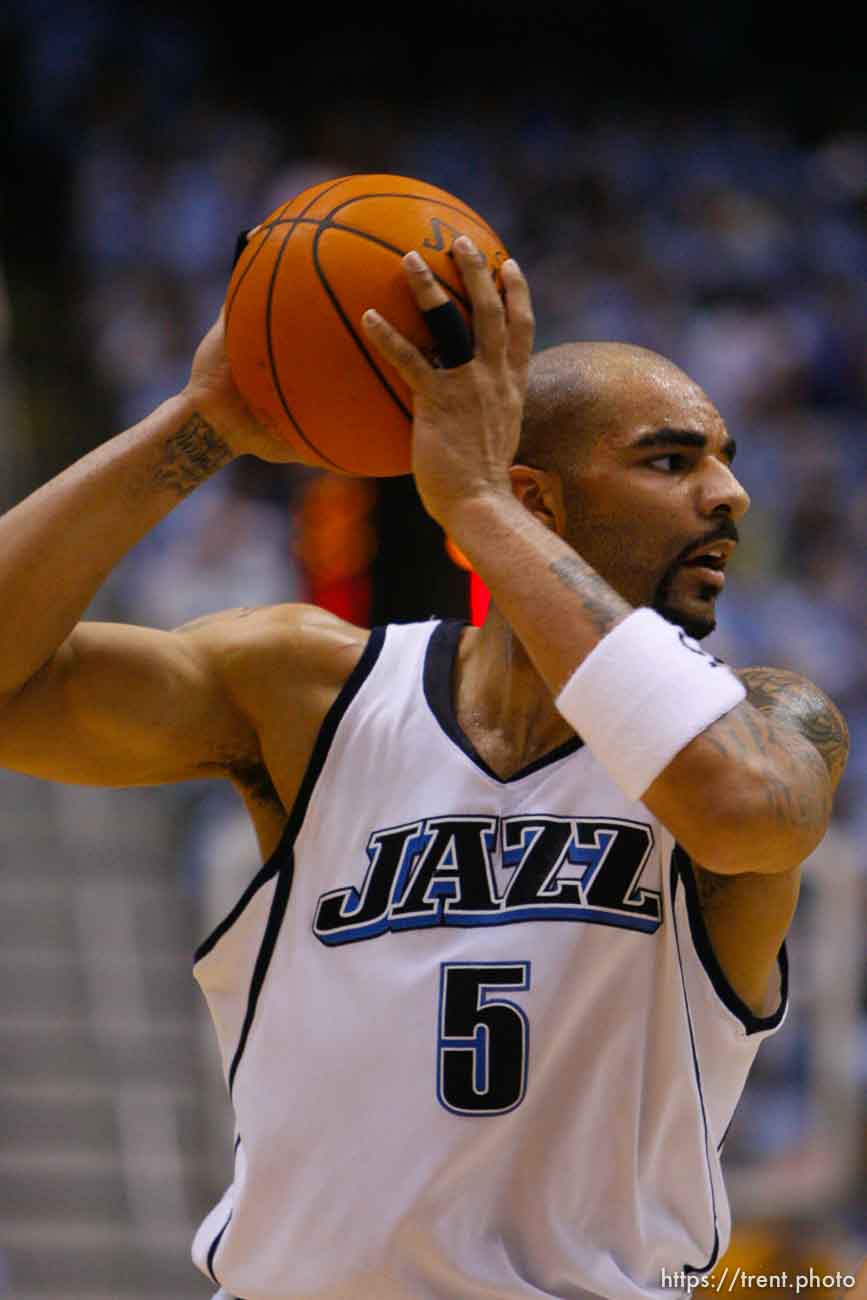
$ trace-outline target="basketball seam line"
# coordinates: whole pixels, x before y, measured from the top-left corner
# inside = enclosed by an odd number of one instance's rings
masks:
[[[391,192],[383,192],[357,194],[340,202],[321,218],[303,218],[307,221],[332,221],[335,212],[353,203],[382,198],[413,199],[430,203],[465,217],[473,223],[486,231],[496,242],[500,243],[500,237],[480,215],[472,212],[468,209],[448,203],[437,197],[411,193]],[[282,223],[297,220],[319,199],[330,193],[328,188],[313,197],[298,217],[283,215],[289,204],[284,204],[279,216],[262,225],[269,230]],[[335,188],[338,182],[329,188]]]
[[[277,253],[269,282],[266,303],[266,343],[272,382],[283,409],[300,437],[315,455],[338,471],[349,472],[322,451],[304,432],[288,404],[280,382],[275,361],[272,331],[273,302],[280,263],[296,225],[311,224],[318,226],[312,247],[314,268],[322,286],[350,336],[378,380],[403,415],[411,421],[412,413],[392,387],[352,323],[326,276],[319,258],[318,245],[324,230],[333,229],[356,235],[401,257],[406,251],[379,236],[336,220],[335,213],[362,200],[391,198],[427,201],[465,218],[485,230],[497,240],[496,234],[484,220],[465,209],[432,196],[412,193],[378,192],[353,196],[338,203],[321,218],[309,217],[305,215],[315,203],[351,177],[344,177],[312,196],[299,215],[284,216],[293,199],[279,209],[279,216],[265,223],[265,235],[239,278],[227,310],[227,318],[244,278],[276,227],[285,224],[289,227]],[[440,276],[432,272],[439,285],[470,313],[471,305],[464,296]]]
[[[405,255],[405,250],[372,233],[338,221],[332,221],[327,218],[292,217],[276,220],[270,230],[279,225],[314,225],[323,230],[335,230],[356,235],[375,243],[379,246],[402,257]],[[429,268],[437,281],[450,295],[469,311],[471,311],[471,305],[467,299],[458,292],[450,282],[442,278],[433,268]]]
[[[229,317],[240,287],[268,240],[268,235],[278,224],[282,224],[284,214],[295,199],[291,198],[279,209],[280,216],[264,223],[257,230],[257,234],[263,231],[265,236],[260,242],[241,273],[236,284],[226,310],[226,324],[228,324]],[[319,198],[327,194],[341,182],[337,180],[327,185],[309,200],[302,212],[306,212]]]
[[[315,455],[335,468],[340,469],[339,465],[319,449],[305,434],[289,406],[281,386],[275,363],[271,325],[273,301],[277,275],[282,257],[295,228],[294,225],[289,228],[276,256],[269,283],[266,304],[266,344],[271,375],[275,390],[286,414],[301,438]],[[302,215],[324,194],[330,191],[327,189],[314,195],[302,211]],[[337,181],[329,189],[334,188],[341,182]]]
[[[225,325],[228,325],[232,310],[239,291],[247,275],[267,242],[270,231],[278,222],[270,225],[264,233],[264,237],[253,252],[239,276],[226,305]],[[280,213],[290,204],[286,203]]]
[[[499,242],[499,237],[496,233],[480,215],[472,212],[465,207],[446,202],[437,196],[412,193],[383,191],[355,195],[340,202],[328,214],[329,219],[341,208],[356,202],[382,198],[413,199],[434,204],[466,217],[475,224],[485,229],[490,236]]]
[[[312,248],[314,267],[322,285],[349,334],[379,381],[404,416],[411,421],[413,414],[400,398],[381,370],[349,318],[327,278],[320,262],[318,246],[325,230],[335,229],[354,234],[402,257],[405,251],[378,236],[334,220],[334,214],[360,200],[383,198],[404,198],[425,201],[429,196],[414,194],[400,194],[385,192],[375,192],[370,194],[356,195],[337,204],[319,221]],[[449,295],[471,312],[471,304],[447,282],[434,272],[435,279]],[[433,203],[464,216],[470,216],[464,210],[436,199],[429,199]],[[487,229],[494,234],[484,222],[476,221]],[[305,224],[316,219],[304,218]]]
[[[399,397],[381,371],[377,363],[353,325],[326,277],[320,263],[318,245],[324,229],[320,227],[315,236],[313,243],[313,260],[314,268],[326,293],[352,339],[375,375],[404,416],[411,421],[412,412]],[[334,228],[329,226],[325,229]]]
[[[435,196],[412,193],[383,191],[355,195],[336,204],[322,220],[335,228],[350,230],[402,256],[407,250],[402,250],[373,235],[349,226],[344,227],[334,220],[335,214],[353,203],[374,199],[389,198],[415,200],[427,202],[463,216],[482,228],[499,243],[499,237],[481,217],[460,206],[446,202]],[[439,283],[471,313],[471,303],[439,277],[436,277]]]

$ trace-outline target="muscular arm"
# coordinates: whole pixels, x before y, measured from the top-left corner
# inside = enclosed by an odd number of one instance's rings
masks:
[[[170,632],[125,625],[90,622],[79,623],[43,666],[0,712],[0,765],[41,778],[79,784],[122,787],[186,780],[227,771],[235,764],[250,763],[258,751],[254,728],[233,697],[220,662],[238,642],[237,611],[229,611],[207,626]]]
[[[810,743],[824,764],[833,793],[845,771],[849,748],[849,733],[844,717],[828,696],[810,681],[784,668],[741,668],[738,675],[746,687],[747,700],[755,711],[776,723],[778,739],[780,727]],[[726,894],[733,878],[719,875],[695,865],[695,878],[703,907],[710,912]],[[792,911],[797,897],[797,879],[793,877],[785,891],[792,896]],[[784,801],[778,814],[784,823],[789,814]],[[729,728],[728,744],[732,744],[731,733],[737,729],[737,724]],[[714,744],[725,744],[725,738],[714,737]]]
[[[830,820],[834,792],[844,771],[848,754],[848,734],[845,721],[833,702],[817,686],[794,672],[757,666],[738,673],[748,690],[747,700],[708,728],[679,753],[644,798],[662,820],[677,815],[672,809],[680,782],[705,779],[706,800],[720,809],[708,832],[698,834],[692,848],[685,838],[680,840],[696,860],[714,872],[786,873],[803,861],[822,840]]]
[[[151,785],[214,777],[225,778],[246,789],[258,788],[276,801],[268,770],[275,765],[283,777],[306,758],[322,709],[318,698],[341,685],[361,633],[324,611],[304,604],[222,611],[171,631],[93,622],[81,622],[47,663],[0,712],[0,765],[57,782],[117,787]]]
[[[777,955],[793,918],[799,895],[801,870],[799,866],[769,875],[757,871],[720,875],[694,862],[692,866],[701,910],[714,953],[733,988],[757,1015],[768,1014],[776,1004],[777,992],[776,975]],[[781,669],[755,667],[742,670],[738,674],[747,688],[749,701],[754,709],[810,742],[824,763],[832,788],[836,788],[845,767],[847,743],[846,723],[832,702],[820,691],[798,675]]]
[[[755,710],[782,726],[796,731],[812,745],[823,760],[833,792],[837,787],[845,771],[849,747],[848,727],[843,716],[826,694],[812,683],[798,674],[782,669],[763,667],[750,667],[739,671],[738,675],[746,687],[749,701]]]
[[[749,697],[681,750],[643,796],[643,801],[673,833],[693,859],[714,873],[785,872],[804,860],[822,839],[830,818],[833,789],[845,765],[847,742],[845,723],[835,706],[820,690],[797,675],[767,668],[750,668],[743,675]],[[567,543],[531,515],[514,497],[498,494],[469,501],[450,520],[450,532],[491,590],[498,607],[510,623],[554,695],[558,692],[572,671],[632,608]]]
[[[230,715],[199,639],[149,629],[79,621],[102,582],[121,557],[183,498],[235,455],[185,395],[167,401],[145,421],[94,450],[0,518],[0,604],[5,616],[0,633],[0,765],[51,779],[95,784],[120,785],[185,778],[191,774],[192,747],[198,744],[204,753],[240,743],[241,720]]]
[[[0,603],[4,616],[0,636],[0,704],[9,700],[42,668],[71,632],[111,570],[125,554],[183,498],[235,455],[224,441],[183,396],[169,400],[143,422],[94,450],[0,518]]]
[[[518,446],[533,328],[529,289],[517,266],[508,260],[501,268],[506,304],[497,293],[484,258],[464,239],[457,239],[453,251],[473,303],[474,359],[452,370],[437,370],[401,335],[375,314],[367,313],[363,324],[372,342],[414,391],[413,469],[424,507],[444,528],[488,586],[498,610],[509,623],[554,697],[577,667],[632,608],[574,550],[513,496],[510,472]],[[823,837],[830,816],[832,784],[822,753],[785,710],[767,713],[748,699],[683,747],[641,797],[695,860],[722,874],[786,872],[804,860]],[[417,303],[425,311],[442,304],[446,294],[418,258],[404,262]],[[840,724],[827,701],[812,724],[814,733],[837,735],[841,758],[844,746]]]
[[[52,779],[100,784],[142,784],[201,775],[201,764],[220,761],[220,755],[252,755],[256,743],[251,724],[228,690],[222,666],[232,659],[221,654],[234,641],[231,616],[210,629],[175,633],[79,621],[102,583],[120,559],[183,498],[227,462],[247,451],[275,460],[292,458],[254,423],[230,381],[219,321],[199,347],[188,386],[140,423],[91,452],[1,517],[0,529],[0,765]]]

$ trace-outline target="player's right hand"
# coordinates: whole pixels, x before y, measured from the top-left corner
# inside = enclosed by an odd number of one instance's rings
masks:
[[[225,349],[224,334],[224,314],[222,310],[220,316],[197,347],[185,393],[197,412],[237,455],[251,454],[271,463],[290,463],[299,461],[299,457],[289,445],[256,420],[233,381]]]
[[[366,312],[361,322],[373,346],[395,369],[413,393],[412,469],[422,503],[428,512],[461,547],[459,515],[472,500],[513,497],[510,470],[518,447],[534,325],[529,287],[518,265],[510,258],[500,266],[505,301],[499,296],[486,259],[464,235],[453,244],[453,255],[471,302],[475,349],[464,361],[450,367],[435,366],[417,347],[374,311]],[[409,286],[423,315],[444,306],[450,299],[416,249],[403,258]]]

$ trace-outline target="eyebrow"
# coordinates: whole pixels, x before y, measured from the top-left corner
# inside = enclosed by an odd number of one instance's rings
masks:
[[[675,446],[704,449],[708,443],[708,436],[691,430],[683,430],[667,427],[663,427],[655,431],[643,435],[631,446],[641,449],[654,449]],[[727,436],[720,450],[731,465],[735,457],[737,448],[735,439]]]

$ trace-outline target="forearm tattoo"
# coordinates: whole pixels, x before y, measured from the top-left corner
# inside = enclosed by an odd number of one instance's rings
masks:
[[[577,555],[563,557],[551,565],[551,571],[565,586],[578,595],[582,608],[600,634],[607,634],[618,621],[631,612],[632,607],[616,593],[602,577]]]
[[[747,701],[713,724],[702,736],[724,757],[742,762],[761,760],[761,783],[769,815],[780,828],[806,828],[825,825],[830,815],[832,792],[844,769],[848,752],[848,734],[845,722],[835,705],[818,688],[795,673],[769,668],[749,668],[738,673],[747,689]]]
[[[154,482],[156,486],[171,491],[179,498],[185,497],[213,473],[232,458],[232,452],[225,442],[201,416],[194,412],[183,427],[167,439],[164,445],[164,457],[157,465],[154,472]]]

